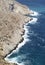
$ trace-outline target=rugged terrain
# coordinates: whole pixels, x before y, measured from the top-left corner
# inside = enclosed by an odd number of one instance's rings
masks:
[[[34,13],[30,11],[28,7],[17,2],[13,0],[0,0],[0,65],[17,65],[15,64],[9,63],[4,60],[4,58],[9,52],[15,48],[18,43],[19,45],[20,40],[22,40],[22,36],[24,31],[23,29],[23,25],[30,20],[31,20],[31,18],[27,16],[24,16],[32,13]]]

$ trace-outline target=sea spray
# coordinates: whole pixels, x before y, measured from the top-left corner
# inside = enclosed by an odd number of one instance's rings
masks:
[[[31,10],[33,13],[29,15],[33,16],[37,16],[41,15],[37,12]]]
[[[15,63],[19,65],[24,65],[23,62],[19,62],[20,60],[18,59],[22,57],[21,55],[20,57],[18,56],[12,58],[8,58],[14,53],[18,53],[21,47],[25,45],[27,41],[29,41],[28,37],[27,39],[28,35],[27,37],[28,29],[25,24],[24,27],[25,32],[23,36],[24,40],[21,44],[20,42],[18,46],[15,50],[11,51],[13,52],[11,53],[5,57],[5,60],[10,63]],[[37,22],[37,18],[33,18],[32,20],[27,23],[34,24]],[[36,14],[36,16],[37,16],[37,15]],[[25,55],[24,54],[24,56],[25,56]]]
[[[5,60],[9,61],[8,60],[8,57],[14,53],[18,53],[20,48],[24,45],[25,45],[27,41],[29,41],[27,37],[28,30],[24,24],[24,28],[25,32],[23,36],[21,36],[25,39],[24,40],[21,44],[20,42],[16,49],[11,52],[13,53],[10,53],[10,54],[6,56]]]
[[[33,20],[28,22],[31,24],[33,24],[37,23],[38,18],[37,20],[37,18],[33,18]]]

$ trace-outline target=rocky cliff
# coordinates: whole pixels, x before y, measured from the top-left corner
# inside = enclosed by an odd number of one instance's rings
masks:
[[[26,16],[24,16],[32,13],[27,6],[21,4],[16,1],[12,0],[0,0],[0,65],[17,65],[15,64],[9,63],[4,60],[4,56],[6,56],[9,52],[15,48],[18,43],[19,45],[19,42],[22,38],[21,34],[22,35],[24,31],[23,29],[23,25],[31,19],[30,17]]]

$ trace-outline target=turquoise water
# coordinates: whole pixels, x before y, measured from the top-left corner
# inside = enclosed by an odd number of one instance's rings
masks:
[[[22,45],[22,47],[19,49],[19,51],[15,52],[12,53],[12,54],[7,57],[9,62],[12,62],[12,63],[17,63],[18,65],[45,65],[45,1],[44,0],[43,1],[39,0],[37,1],[37,0],[34,0],[34,1],[32,0],[31,1],[29,0],[27,1],[25,0],[23,1],[23,0],[17,0],[23,4],[26,4],[30,8],[33,10],[38,12],[38,15],[34,17],[33,15],[33,18],[35,18],[36,17],[36,19],[34,19],[34,21],[32,23],[29,22],[29,23],[26,24],[26,25],[24,25],[24,28],[25,28],[24,42],[21,43],[24,43],[24,45]],[[41,14],[41,15],[40,15]],[[38,15],[39,15],[39,16]]]

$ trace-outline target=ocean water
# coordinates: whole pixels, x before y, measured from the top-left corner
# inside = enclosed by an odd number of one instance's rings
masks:
[[[29,8],[33,10],[35,13],[31,15],[31,16],[33,19],[34,20],[30,21],[24,25],[25,34],[23,35],[24,41],[20,44],[18,46],[16,49],[17,50],[12,51],[12,53],[8,55],[5,59],[7,61],[13,63],[17,63],[19,65],[45,65],[45,0],[16,0],[18,1],[22,3],[22,4],[26,4]],[[35,12],[35,11],[36,11],[37,12]]]

